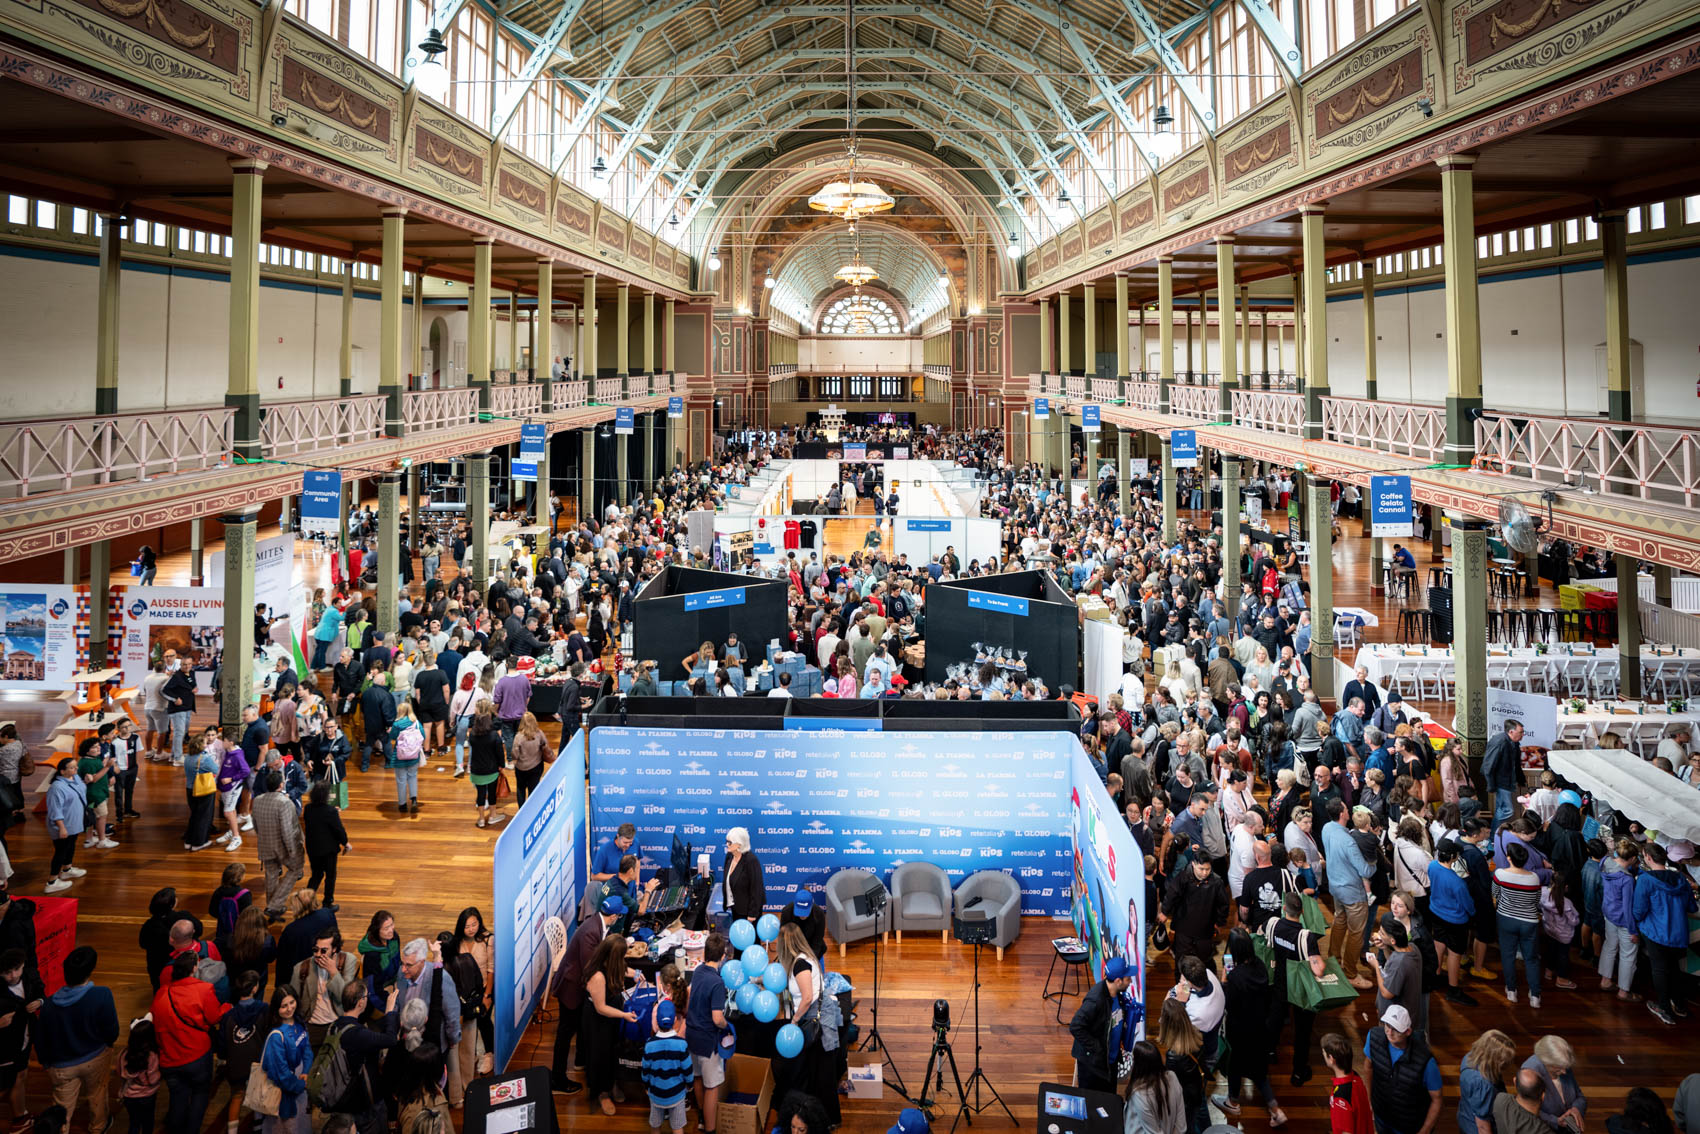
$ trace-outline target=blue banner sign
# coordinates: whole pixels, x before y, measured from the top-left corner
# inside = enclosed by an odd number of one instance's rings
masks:
[[[1177,429],[1170,432],[1172,466],[1176,468],[1189,468],[1196,467],[1198,463],[1198,445],[1195,429]]]
[[[668,862],[673,838],[712,852],[717,871],[726,830],[745,827],[763,867],[769,909],[787,905],[798,886],[818,889],[840,868],[862,866],[885,878],[901,861],[933,861],[956,883],[978,869],[1001,870],[1017,877],[1024,915],[1067,916],[1074,873],[1071,860],[1070,762],[1080,743],[1066,732],[884,732],[642,729],[605,726],[593,730],[590,743],[590,791],[595,839],[612,836],[623,822],[634,823],[645,875]]]
[[[1038,419],[1048,419],[1050,412],[1049,399],[1046,397],[1039,397],[1034,399],[1034,416]]]
[[[1076,937],[1087,946],[1092,980],[1102,979],[1104,962],[1118,956],[1127,962],[1133,974],[1131,992],[1142,1004],[1145,996],[1145,959],[1146,893],[1142,851],[1129,830],[1120,811],[1082,749],[1071,762],[1071,790],[1074,866],[1072,916]],[[1136,1034],[1144,1035],[1144,1023]]]
[[[629,407],[616,408],[614,428],[616,434],[632,434],[634,430],[634,410]]]
[[[300,528],[303,533],[321,532],[335,534],[341,531],[342,505],[342,472],[333,470],[310,470],[304,473],[299,512]]]
[[[967,602],[969,608],[993,611],[1026,617],[1029,613],[1029,599],[979,591],[969,591]]]
[[[787,717],[784,721],[785,730],[792,731],[825,732],[840,731],[875,732],[881,731],[882,723],[879,718],[867,717],[863,718],[849,717]]]
[[[1100,430],[1101,424],[1101,406],[1094,404],[1084,404],[1081,408],[1081,427],[1084,432],[1096,432]]]
[[[947,532],[951,530],[952,522],[948,519],[909,519],[905,521],[906,530],[910,532]]]
[[[695,593],[685,595],[683,608],[685,612],[740,605],[744,605],[746,600],[746,589],[741,587]]]
[[[510,477],[516,481],[536,481],[538,466],[544,458],[546,442],[546,424],[526,422],[521,424],[519,452],[510,465]]]
[[[680,396],[672,396],[668,398],[667,415],[670,418],[683,418],[683,398]]]
[[[1413,494],[1411,478],[1407,475],[1377,475],[1370,478],[1370,533],[1371,537],[1396,536],[1407,537],[1413,535]]]

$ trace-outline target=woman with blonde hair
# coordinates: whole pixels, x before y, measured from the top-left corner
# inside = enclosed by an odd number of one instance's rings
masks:
[[[1494,1134],[1493,1103],[1496,1095],[1505,1090],[1506,1077],[1515,1064],[1515,1045],[1505,1033],[1497,1029],[1488,1029],[1480,1035],[1460,1062],[1458,1120],[1461,1134]]]
[[[1165,1053],[1165,1068],[1174,1073],[1180,1084],[1187,1117],[1187,1134],[1200,1134],[1209,1124],[1207,1097],[1207,1079],[1202,1035],[1189,1018],[1184,1004],[1172,997],[1163,1000],[1157,1032],[1157,1043]]]
[[[523,715],[512,744],[512,761],[515,772],[515,797],[517,806],[523,806],[528,797],[536,787],[553,757],[553,751],[534,714],[528,711]]]
[[[780,1060],[777,1068],[778,1094],[785,1095],[787,1086],[817,1099],[829,1112],[829,1122],[838,1124],[837,1076],[831,1073],[831,1064],[822,1046],[821,999],[824,994],[820,962],[809,945],[799,923],[787,922],[782,926],[778,942],[778,961],[787,975],[787,986],[782,1002],[786,1021],[802,1029],[805,1039],[803,1050],[794,1059]]]

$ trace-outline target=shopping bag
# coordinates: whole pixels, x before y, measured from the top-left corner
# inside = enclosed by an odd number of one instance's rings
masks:
[[[1308,963],[1293,962],[1286,965],[1288,1000],[1293,1006],[1307,1011],[1318,1012],[1350,1003],[1357,997],[1359,990],[1351,985],[1338,961],[1333,958],[1326,958],[1324,972],[1321,978],[1316,977]]]
[[[1301,917],[1301,923],[1305,929],[1316,935],[1325,935],[1330,929],[1331,921],[1327,913],[1314,895],[1306,894],[1303,897],[1303,911]]]

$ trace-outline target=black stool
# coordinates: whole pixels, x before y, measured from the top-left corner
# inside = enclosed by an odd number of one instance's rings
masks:
[[[1431,610],[1423,607],[1401,608],[1399,614],[1397,628],[1398,641],[1427,643],[1431,641]]]
[[[1083,969],[1090,957],[1087,951],[1066,951],[1053,940],[1054,953],[1042,994],[1042,999],[1056,1001],[1056,1021],[1061,1023],[1061,1006],[1064,998],[1070,995],[1081,997],[1084,991],[1084,980]],[[1057,990],[1053,991],[1048,988],[1058,961],[1064,965],[1064,972]],[[1066,987],[1072,972],[1076,981],[1076,988],[1071,994]]]

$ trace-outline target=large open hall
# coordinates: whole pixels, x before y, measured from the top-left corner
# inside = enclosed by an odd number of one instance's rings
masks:
[[[1267,1129],[1368,1134],[1700,1134],[1700,322],[1700,1],[1620,0],[79,0],[0,9],[0,824],[0,1128],[15,1134],[959,1134],[1212,1134]]]

